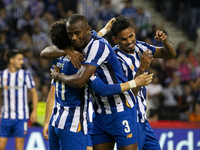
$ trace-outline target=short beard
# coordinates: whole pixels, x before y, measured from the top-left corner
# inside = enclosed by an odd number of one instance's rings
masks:
[[[129,52],[130,53],[132,53],[136,50],[134,49]]]
[[[17,70],[22,69],[22,66],[21,68],[17,67],[14,68]]]
[[[81,53],[82,53],[82,48],[76,48],[75,50]]]

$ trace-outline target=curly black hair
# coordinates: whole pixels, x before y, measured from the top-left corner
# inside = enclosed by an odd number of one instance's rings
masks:
[[[54,22],[51,26],[48,32],[48,34],[52,42],[56,47],[60,49],[64,49],[67,48],[67,47],[72,45],[72,44],[67,34],[66,25],[66,19],[61,19],[59,20]]]
[[[132,27],[132,26],[129,19],[126,17],[122,15],[121,15],[117,17],[116,18],[116,19],[114,23],[112,24],[111,33],[114,34],[112,35],[116,37],[120,31],[121,31],[129,27],[133,28]]]

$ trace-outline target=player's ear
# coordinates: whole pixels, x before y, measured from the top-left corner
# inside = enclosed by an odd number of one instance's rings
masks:
[[[112,38],[115,44],[118,44],[116,38],[113,36]]]
[[[13,57],[9,59],[9,62],[12,63],[14,62],[14,58]]]
[[[90,31],[90,26],[88,25],[86,29],[88,34]]]
[[[132,29],[135,35],[135,29],[133,27]]]

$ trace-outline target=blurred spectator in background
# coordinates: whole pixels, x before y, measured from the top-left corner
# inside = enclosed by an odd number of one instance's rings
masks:
[[[189,30],[189,36],[191,40],[195,40],[197,36],[196,32],[198,27],[200,27],[200,1],[196,0],[189,0],[190,8],[190,12],[189,16],[193,16],[189,18],[190,22],[188,32]]]
[[[188,20],[190,19],[190,15],[188,15],[189,0],[178,0],[176,1],[177,7],[176,11],[175,9],[176,13],[176,18],[175,18],[177,21],[177,26],[181,29],[185,31],[189,30],[188,29]]]
[[[45,12],[47,12],[53,15],[56,20],[59,19],[60,15],[59,17],[59,13],[57,9],[58,9],[58,4],[59,0],[44,0],[45,8]],[[64,7],[63,5],[62,7]]]
[[[162,94],[163,98],[162,103],[159,114],[159,118],[162,120],[179,120],[179,109],[178,104],[179,100],[183,94],[182,87],[180,85],[180,72],[174,72],[172,78],[169,78],[165,79],[165,85],[163,91],[162,89]]]
[[[34,57],[39,57],[39,55],[40,51],[44,49],[46,47],[50,45],[52,45],[52,44],[48,36],[47,37],[47,33],[46,33],[41,30],[41,26],[39,25],[34,26],[34,30],[33,28],[34,31],[32,35],[32,39],[34,46]]]
[[[34,0],[30,1],[30,3],[28,9],[32,17],[41,17],[41,16],[45,9],[45,6],[43,0]]]
[[[8,21],[6,17],[6,12],[4,8],[1,8],[0,11],[0,30],[3,31],[1,30],[8,31],[9,31],[10,28],[7,21]]]
[[[156,33],[157,30],[161,30],[166,33],[167,36],[167,33],[164,28],[164,24],[163,23],[160,27],[155,24],[153,24],[149,27],[148,32],[146,36],[151,38],[151,43],[156,46],[161,47],[163,47],[162,42],[158,41],[156,41],[154,37],[155,37]]]
[[[2,4],[1,8],[5,8],[7,16],[9,17],[12,16],[12,12],[11,14],[12,10],[11,12],[13,0],[1,0],[1,4]]]
[[[159,72],[155,72],[157,73],[154,73],[154,77],[153,78],[152,83],[150,83],[147,87],[147,104],[148,118],[149,118],[155,115],[156,114],[152,114],[152,113],[157,112],[160,106],[161,106],[161,102],[163,102],[159,99],[161,99],[161,95],[163,88],[159,80],[159,78],[157,74]]]
[[[192,73],[190,78],[193,79],[196,77],[195,74],[195,69],[197,66],[197,61],[195,56],[194,51],[193,49],[188,49],[186,52],[186,57],[187,55],[186,62],[187,62],[190,69]]]
[[[37,61],[38,65],[36,72],[38,77],[39,76],[41,79],[41,84],[45,84],[49,86],[50,88],[51,76],[49,72],[49,67],[50,69],[51,65],[48,60],[40,59],[42,58],[37,58],[36,63]]]
[[[193,112],[189,115],[189,119],[187,119],[191,122],[196,122],[200,123],[200,102],[197,102],[194,107],[194,108]]]
[[[186,32],[190,40],[191,40],[195,41],[197,37],[197,30],[200,26],[200,1],[196,0],[156,0],[152,1],[155,2],[155,9],[160,12],[164,16],[167,21],[171,21],[177,25],[177,27],[181,29],[185,32]]]
[[[200,102],[200,76],[197,80],[198,86],[197,84],[197,88],[195,92],[196,92],[195,97],[196,99],[195,100],[196,102]]]
[[[101,4],[103,5],[101,10],[99,12],[99,20],[102,21],[102,27],[101,28],[105,26],[110,19],[116,17],[116,15],[112,7],[111,6],[110,1],[108,0],[106,0],[105,3]]]
[[[181,81],[182,83],[187,82],[190,80],[192,73],[192,71],[189,64],[187,60],[187,58],[186,54],[181,54],[181,56],[179,56],[177,60],[178,66],[178,70],[181,74]]]
[[[150,29],[147,35],[147,38],[148,36],[151,40],[154,39],[154,38],[156,34],[157,29],[158,31],[158,26],[156,24],[152,24]]]
[[[194,97],[193,95],[191,86],[187,83],[185,83],[183,87],[183,94],[182,98],[179,101],[180,117],[179,119],[183,121],[187,121],[189,117],[190,113],[192,113],[194,104]]]
[[[175,13],[174,6],[175,1],[173,0],[162,0],[164,9],[165,11],[162,10],[166,19],[169,20],[173,18]]]
[[[42,31],[46,32],[47,34],[49,27],[50,29],[50,25],[55,21],[55,17],[50,13],[49,12],[45,12],[42,16],[40,26],[41,24]]]
[[[176,71],[177,71],[178,65],[177,64],[177,60],[175,59],[171,59],[169,60],[165,60],[164,64],[165,70],[164,68],[165,72],[165,78],[172,78],[173,73]]]
[[[127,1],[125,0],[109,0],[111,1],[111,5],[113,9],[114,7],[114,10],[117,15],[117,16],[121,14],[122,11],[125,6],[124,5],[124,1]],[[105,0],[100,0],[103,1]]]
[[[11,5],[12,9],[11,9],[13,21],[14,21],[14,24],[16,24],[16,21],[20,18],[22,18],[27,8],[26,9],[26,5],[24,5],[24,0],[13,0],[13,4]]]
[[[197,65],[197,61],[195,56],[194,51],[193,49],[188,49],[186,52],[187,59],[186,57],[187,61],[191,67],[189,68],[195,68]]]
[[[29,32],[24,32],[26,31],[22,32],[21,33],[20,38],[18,42],[16,44],[16,48],[22,51],[27,50],[33,50],[34,46],[31,38],[29,34],[27,33]]]
[[[58,0],[58,7],[59,17],[62,18],[68,18],[69,16],[69,12],[72,16],[73,13],[77,13],[78,11],[77,12],[78,7],[77,9],[78,4],[78,0]],[[92,6],[92,7],[96,7],[94,6],[96,5]],[[85,0],[83,3],[86,2]]]
[[[136,34],[138,34],[137,36],[139,41],[140,39],[142,42],[147,35],[150,27],[151,19],[151,15],[148,11],[144,10],[145,9],[141,6],[138,6],[137,8],[137,12],[135,16],[135,22],[136,26],[140,28],[139,33]]]
[[[159,77],[159,81],[163,81],[164,77],[165,77],[164,68],[164,59],[153,59],[152,63],[151,64],[151,69],[155,70],[153,72],[157,71],[155,72],[157,72],[157,76]]]
[[[99,0],[78,0],[78,13],[83,15],[88,19],[89,25],[91,28],[92,29],[96,30],[97,23],[99,18],[99,14],[98,11],[100,10],[98,10],[100,6],[100,4]]]
[[[7,32],[5,31],[0,31],[0,70],[4,70],[7,66],[7,60],[6,55],[9,50],[10,46],[9,48],[9,43],[7,41]]]
[[[197,65],[194,69],[195,78],[197,79],[200,78],[200,53],[198,53],[197,56]]]
[[[122,15],[123,15],[129,18],[133,18],[134,19],[137,12],[136,8],[132,6],[132,0],[124,0],[125,6],[122,11],[121,14]]]
[[[152,41],[150,37],[146,37],[144,40],[144,42],[150,44],[148,45],[152,45]]]
[[[22,17],[17,20],[16,27],[18,35],[20,35],[20,33],[25,31],[29,33],[27,34],[30,34],[31,36],[32,30],[32,24],[33,24],[30,12],[28,11],[26,11],[23,15],[23,17]]]
[[[23,49],[24,57],[24,68],[35,77],[36,76],[38,75],[37,70],[38,72],[39,64],[40,63],[38,63],[36,58],[34,56],[33,50],[29,49],[25,49],[24,51]],[[41,78],[40,76],[39,78]]]
[[[176,49],[177,54],[176,58],[178,58],[180,55],[181,54],[185,53],[187,49],[186,41],[185,43],[184,41],[179,43],[177,48]]]

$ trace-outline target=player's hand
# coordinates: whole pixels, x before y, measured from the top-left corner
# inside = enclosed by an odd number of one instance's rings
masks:
[[[141,61],[139,69],[143,71],[145,71],[150,65],[153,59],[153,56],[151,51],[149,50],[148,50],[144,52],[141,57]]]
[[[163,42],[167,42],[167,36],[166,35],[163,31],[157,30],[156,33],[155,39],[158,41]]]
[[[106,32],[109,32],[111,30],[113,22],[114,23],[116,19],[117,18],[113,18],[109,20],[107,24],[106,24],[104,28],[108,31]]]
[[[68,51],[68,55],[67,56],[69,60],[70,60],[74,67],[80,69],[81,65],[81,62],[84,62],[84,58],[82,54],[76,51]]]
[[[57,77],[60,72],[60,69],[55,65],[53,65],[53,68],[55,69],[50,68],[52,69],[50,69],[52,78],[57,79],[55,80],[59,79]]]
[[[37,121],[37,112],[35,111],[33,111],[30,116],[30,120],[31,124],[32,124]]]
[[[48,126],[48,124],[44,124],[43,131],[42,130],[43,137],[47,140],[49,140],[48,131],[49,124]]]
[[[138,87],[147,86],[152,82],[153,77],[153,73],[148,75],[147,71],[146,73],[143,74],[138,76],[138,77],[135,78],[136,85],[137,87],[140,86]]]

